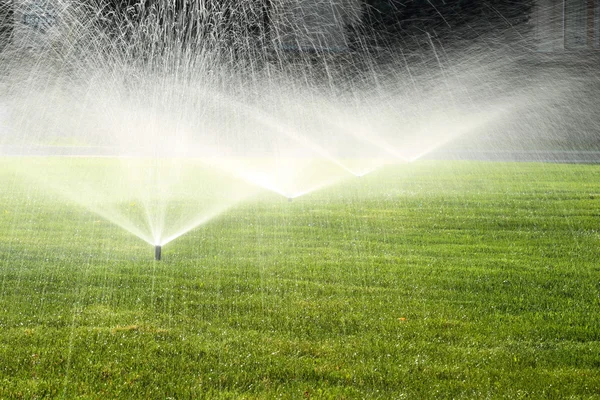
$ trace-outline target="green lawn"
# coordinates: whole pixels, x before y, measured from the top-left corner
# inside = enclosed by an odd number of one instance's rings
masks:
[[[263,191],[207,224],[165,246],[162,262],[154,262],[152,247],[81,207],[67,205],[16,177],[4,167],[0,172],[0,399],[25,398],[145,399],[230,398],[350,399],[363,398],[600,398],[600,166],[450,162],[421,162],[384,169],[362,178],[352,179],[291,202]]]

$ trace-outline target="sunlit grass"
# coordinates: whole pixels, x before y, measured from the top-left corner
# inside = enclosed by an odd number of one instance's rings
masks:
[[[209,223],[166,245],[162,262],[154,263],[152,247],[85,209],[65,204],[5,171],[0,176],[0,398],[62,397],[67,398],[442,398],[595,397],[600,391],[600,176],[599,166],[446,162],[426,162],[387,168],[288,202],[282,197],[264,192],[240,204]]]

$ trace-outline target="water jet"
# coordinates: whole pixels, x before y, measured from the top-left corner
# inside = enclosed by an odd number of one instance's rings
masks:
[[[263,8],[240,7],[240,26],[221,19],[219,0],[192,1],[194,10],[172,12],[168,0],[153,1],[157,7],[144,11],[132,21],[127,14],[112,13],[108,26],[100,10],[78,6],[80,2],[61,0],[56,12],[27,6],[38,2],[28,1],[19,8],[18,32],[31,32],[10,45],[0,62],[0,129],[11,134],[0,134],[0,146],[23,147],[22,154],[101,156],[103,160],[76,158],[60,163],[26,159],[22,173],[68,200],[81,205],[155,246],[155,260],[161,260],[161,246],[215,217],[252,195],[260,187],[285,196],[291,204],[294,198],[341,182],[353,176],[362,177],[388,163],[414,161],[463,135],[478,134],[486,124],[511,118],[520,97],[529,102],[528,92],[514,88],[496,63],[465,63],[463,53],[442,63],[434,51],[437,62],[433,67],[416,63],[417,77],[394,66],[408,66],[404,57],[379,65],[369,60],[367,52],[348,63],[313,54],[310,58],[290,57],[274,50],[297,43],[299,49],[341,48],[345,25],[361,18],[343,14],[331,21],[320,17],[329,39],[304,34],[311,19],[303,20],[285,0],[275,0],[278,15],[264,19],[273,29],[255,30],[255,16],[265,12]],[[63,25],[49,36],[19,21],[41,21]],[[320,13],[319,1],[301,2],[311,18]],[[228,42],[240,44],[231,60],[222,47]],[[355,0],[331,1],[332,9],[347,9],[346,3]],[[91,175],[80,164],[94,164],[95,174]],[[61,18],[44,20],[57,12]],[[191,30],[197,38],[187,37]]]

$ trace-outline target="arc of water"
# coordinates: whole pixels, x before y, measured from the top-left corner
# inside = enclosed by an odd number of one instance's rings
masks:
[[[351,174],[354,173],[336,158],[329,153],[326,149],[310,140],[304,135],[298,132],[288,125],[283,124],[270,116],[264,111],[258,108],[249,106],[249,105],[230,98],[225,99],[223,96],[219,96],[223,104],[227,107],[236,111],[243,111],[248,116],[252,118],[256,121],[274,130],[278,133],[282,134],[300,144],[308,148],[325,159],[337,165]]]

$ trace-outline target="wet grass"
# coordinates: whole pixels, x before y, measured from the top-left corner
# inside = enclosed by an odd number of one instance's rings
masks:
[[[600,166],[574,165],[430,162],[390,168],[289,202],[269,193],[253,199],[163,248],[164,261],[152,262],[153,248],[81,208],[67,206],[7,173],[0,173],[0,357],[0,398],[237,398],[594,398],[600,395]]]

